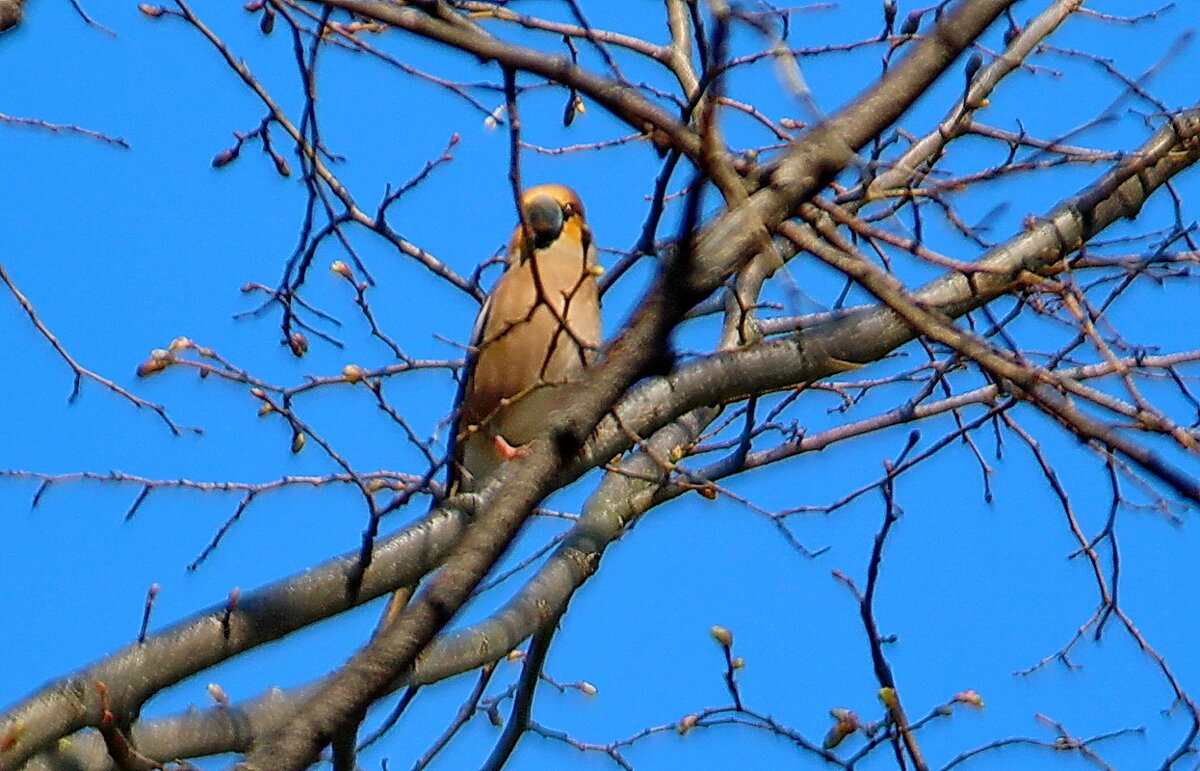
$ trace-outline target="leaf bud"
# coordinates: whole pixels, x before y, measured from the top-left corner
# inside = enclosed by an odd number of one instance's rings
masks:
[[[221,168],[239,157],[239,148],[233,147],[221,151],[212,160],[211,165],[215,168]]]
[[[227,707],[230,702],[229,697],[220,685],[215,683],[209,683],[206,687],[207,692],[214,702],[223,707]]]
[[[303,356],[307,353],[309,346],[307,337],[301,332],[293,332],[289,337],[288,344],[293,354],[298,358]]]

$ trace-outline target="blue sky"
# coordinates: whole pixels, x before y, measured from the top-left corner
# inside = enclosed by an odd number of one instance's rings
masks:
[[[115,38],[82,23],[67,2],[32,2],[22,27],[0,39],[0,113],[86,127],[127,140],[129,150],[78,136],[0,125],[6,197],[0,211],[0,261],[79,362],[205,431],[176,437],[154,416],[88,382],[70,405],[71,374],[6,293],[0,301],[0,468],[53,473],[114,470],[159,479],[262,481],[334,470],[314,446],[295,456],[283,421],[259,418],[248,389],[181,371],[139,381],[133,370],[151,351],[184,334],[274,384],[391,362],[389,351],[368,334],[345,283],[323,269],[342,253],[323,245],[305,298],[341,319],[342,350],[316,340],[301,361],[278,344],[277,313],[234,319],[259,301],[239,290],[248,281],[274,286],[299,233],[305,194],[296,177],[281,179],[252,143],[228,168],[211,169],[211,158],[260,121],[264,111],[202,38],[176,19],[147,19],[130,3],[88,5]],[[540,690],[534,718],[585,741],[606,743],[728,701],[710,625],[733,629],[745,702],[819,741],[836,706],[878,718],[877,687],[853,599],[830,575],[837,569],[861,582],[884,507],[876,493],[832,514],[790,519],[799,541],[826,554],[806,559],[787,546],[764,517],[730,500],[687,496],[650,514],[607,552],[600,573],[575,597],[546,667],[550,677],[596,684],[598,695]],[[1033,715],[1046,714],[1080,736],[1145,727],[1097,748],[1115,768],[1155,765],[1179,743],[1189,724],[1150,662],[1120,629],[1074,648],[1075,672],[1054,664],[1027,678],[1012,675],[1059,649],[1096,607],[1095,588],[1056,500],[1026,448],[1007,435],[998,461],[990,433],[977,438],[992,467],[993,502],[984,503],[978,464],[957,442],[896,483],[904,515],[888,543],[877,613],[906,707],[913,718],[969,688],[987,700],[983,712],[961,707],[919,737],[934,766],[987,742],[1015,735],[1054,739]],[[53,486],[33,509],[34,481],[0,479],[0,578],[8,623],[0,641],[0,703],[13,703],[48,680],[109,654],[136,638],[147,586],[161,584],[152,631],[224,598],[232,587],[253,588],[355,547],[366,519],[361,501],[348,489],[288,489],[260,497],[198,571],[186,570],[238,504],[236,496],[183,490],[154,491],[131,521],[122,522],[137,486],[72,482]],[[454,158],[394,208],[392,226],[464,275],[504,244],[514,220],[507,180],[508,136],[459,99],[362,58],[335,51],[322,60],[320,105],[327,145],[347,158],[334,169],[366,209],[437,156],[456,131]],[[1121,512],[1122,605],[1188,688],[1200,688],[1194,557],[1200,544],[1189,512],[1178,525],[1153,510]],[[367,638],[380,610],[372,605],[190,679],[149,703],[149,714],[209,704],[204,685],[217,681],[235,701],[327,673]],[[378,283],[369,296],[381,323],[413,357],[452,358],[468,335],[477,305],[365,233],[356,242]],[[564,181],[580,190],[600,245],[625,250],[636,242],[658,161],[643,143],[598,153],[523,157],[526,181]],[[1093,65],[1051,54],[1036,60],[1047,69],[1014,75],[980,118],[1047,139],[1077,127],[1121,94]],[[829,502],[873,478],[905,445],[905,426],[730,480],[728,487],[768,510]],[[422,460],[361,389],[346,387],[309,396],[297,407],[356,468],[423,471]],[[637,768],[770,767],[810,760],[780,740],[742,728],[722,727],[644,739],[626,753]],[[1070,21],[1052,43],[1112,57],[1126,73],[1140,73],[1200,20],[1200,7],[1184,1],[1154,22],[1131,27],[1084,18]],[[1195,349],[1196,282],[1134,288],[1112,309],[1112,321],[1131,339],[1171,351]],[[999,181],[955,199],[970,222],[1011,201],[992,222],[997,240],[1101,173],[1087,166],[1048,171],[1031,182]],[[301,104],[289,39],[282,31],[265,38],[238,5],[213,9],[196,8],[295,117]],[[1108,483],[1100,461],[1026,407],[1013,414],[1042,441],[1088,534],[1108,515]],[[365,768],[408,766],[449,721],[475,679],[470,673],[425,691],[399,729],[361,760]],[[627,132],[594,105],[567,131],[556,124],[564,94],[544,89],[524,100],[527,140],[549,146],[601,140]],[[804,72],[822,109],[833,110],[878,75],[878,47],[804,60]],[[796,16],[794,45],[864,38],[880,28],[878,3],[851,3]],[[450,409],[455,385],[447,372],[428,372],[397,379],[388,394],[427,436]],[[414,65],[471,81],[496,75],[474,61],[395,33],[379,41]],[[611,767],[609,760],[528,735],[511,767]],[[1195,104],[1195,45],[1186,47],[1149,85],[1173,109]],[[730,94],[765,106],[772,117],[792,116],[769,66],[731,78]],[[1074,144],[1131,150],[1150,132],[1121,108],[1120,119],[1072,138]],[[477,718],[434,767],[472,767],[484,756],[499,731]],[[593,23],[661,38],[656,3],[597,10]],[[813,311],[834,300],[839,281],[802,259],[789,270],[808,298],[794,311]],[[615,332],[647,283],[650,267],[633,270],[606,299],[605,331]],[[843,419],[831,393],[811,393],[787,414],[813,432]],[[957,69],[923,99],[904,126],[925,131],[962,85]],[[1048,756],[1020,748],[999,751],[967,768],[1025,767]],[[1002,160],[1002,148],[968,140],[954,168],[977,168]],[[1054,351],[1065,333],[1044,322],[1018,328],[1028,346]],[[961,260],[979,253],[929,218],[931,242]],[[1185,222],[1195,221],[1200,179],[1194,170],[1178,180]],[[739,148],[767,140],[747,119],[729,116],[729,137]],[[535,521],[515,547],[526,554],[560,528],[554,521]],[[888,410],[905,397],[892,391],[868,395],[850,417]],[[681,335],[681,348],[711,348],[715,326],[700,322]],[[549,505],[575,511],[596,480],[589,477]],[[464,621],[479,618],[516,588],[510,584],[466,609]],[[874,377],[903,368],[920,350],[909,346],[907,360],[888,360],[847,378]],[[1170,199],[1162,195],[1145,208],[1146,223],[1170,224]],[[921,426],[923,448],[954,427],[945,417]],[[493,692],[516,678],[520,667],[502,663]],[[1110,3],[1105,12],[1151,11],[1153,3]],[[529,13],[564,14],[559,4],[522,3]],[[1146,390],[1187,417],[1165,386]],[[1041,7],[1027,0],[1015,12],[1021,20]],[[412,519],[417,510],[395,514],[389,530]],[[892,767],[885,751],[865,768]],[[630,64],[632,78],[660,77]],[[937,273],[917,266],[909,280]]]

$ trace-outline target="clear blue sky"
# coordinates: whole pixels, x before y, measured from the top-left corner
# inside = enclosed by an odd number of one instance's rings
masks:
[[[117,470],[153,478],[255,482],[335,470],[315,446],[293,456],[284,422],[259,418],[247,389],[177,371],[138,381],[133,370],[150,352],[185,334],[273,384],[391,362],[389,351],[368,335],[345,284],[324,269],[342,255],[327,243],[306,288],[308,300],[343,320],[341,350],[316,340],[302,361],[278,345],[277,313],[234,320],[258,302],[238,289],[248,281],[274,285],[299,233],[305,192],[250,145],[230,167],[214,171],[210,159],[262,118],[262,109],[202,37],[175,19],[147,19],[130,3],[89,3],[87,9],[118,36],[86,27],[65,1],[31,0],[24,25],[0,40],[0,113],[83,127],[126,139],[128,150],[78,136],[0,125],[1,262],[79,362],[205,431],[175,438],[158,418],[89,383],[70,405],[71,374],[6,292],[0,296],[0,468],[56,473]],[[819,741],[836,706],[878,719],[877,686],[853,599],[830,575],[837,569],[861,582],[883,504],[875,493],[836,513],[790,520],[802,543],[829,551],[811,560],[792,551],[763,517],[732,501],[689,496],[655,511],[608,551],[599,574],[574,599],[546,668],[558,681],[591,681],[597,696],[540,690],[534,718],[583,740],[604,743],[727,701],[711,624],[732,628],[746,703]],[[903,517],[889,542],[876,611],[906,707],[913,718],[969,688],[987,700],[983,712],[962,708],[919,736],[933,766],[989,741],[1017,735],[1054,739],[1033,717],[1040,711],[1081,737],[1143,725],[1146,731],[1096,748],[1118,769],[1156,766],[1189,728],[1162,678],[1121,629],[1074,649],[1078,672],[1052,665],[1025,679],[1011,674],[1060,649],[1096,607],[1096,590],[1056,500],[1026,449],[1009,436],[997,461],[990,433],[978,440],[996,472],[988,505],[971,451],[959,443],[897,481]],[[180,490],[155,491],[130,523],[121,521],[138,487],[91,483],[56,484],[32,510],[36,482],[0,480],[0,589],[6,621],[0,639],[0,703],[13,703],[48,680],[113,652],[136,637],[147,586],[161,584],[152,631],[224,598],[233,586],[251,589],[357,546],[365,519],[362,503],[348,489],[292,489],[261,496],[199,571],[185,570],[236,507],[236,496]],[[334,52],[322,61],[320,100],[327,146],[348,158],[334,168],[366,209],[438,155],[453,132],[462,134],[452,161],[392,210],[393,227],[464,275],[503,244],[514,220],[507,180],[507,137],[459,99],[359,57]],[[1120,518],[1123,606],[1188,687],[1200,693],[1195,522],[1175,526],[1155,511],[1124,511]],[[204,685],[217,681],[235,701],[306,681],[335,667],[366,639],[380,611],[363,608],[187,681],[148,704],[149,715],[210,703]],[[369,295],[381,323],[413,357],[453,357],[458,351],[434,335],[465,342],[477,305],[383,243],[364,236],[357,242],[379,285]],[[566,182],[581,191],[600,245],[628,249],[637,239],[657,161],[643,143],[599,153],[524,157],[525,180]],[[1035,60],[1046,69],[1011,77],[980,119],[1048,139],[1086,121],[1120,94],[1096,66],[1053,55]],[[827,503],[874,477],[903,448],[907,426],[748,475],[728,485],[768,510]],[[424,470],[420,457],[379,414],[365,391],[346,388],[309,397],[298,408],[358,469]],[[768,767],[812,761],[777,739],[745,729],[725,727],[643,740],[626,754],[638,769]],[[1139,74],[1200,19],[1200,5],[1184,0],[1156,22],[1133,27],[1076,18],[1051,42],[1113,58],[1126,73]],[[1174,351],[1197,348],[1195,281],[1163,291],[1148,285],[1130,291],[1112,312],[1128,338]],[[197,9],[295,118],[301,103],[289,38],[281,29],[265,39],[239,5]],[[1000,240],[1101,172],[1085,166],[1045,173],[1032,185],[1000,181],[959,201],[971,221],[1010,200],[993,225]],[[1039,436],[1089,534],[1108,517],[1108,482],[1097,459],[1028,408],[1014,414]],[[409,766],[450,719],[475,678],[467,675],[427,690],[401,727],[361,761],[365,768]],[[593,104],[568,132],[556,126],[564,95],[546,89],[526,99],[528,140],[547,145],[595,141],[626,133]],[[817,104],[831,111],[878,75],[879,47],[804,61]],[[797,15],[794,45],[866,38],[880,28],[879,3],[849,1],[839,9]],[[427,436],[450,409],[455,385],[444,371],[396,380],[389,395]],[[380,41],[415,65],[472,81],[496,74],[475,62],[394,33]],[[1149,85],[1172,109],[1196,103],[1197,47],[1190,44]],[[511,766],[607,768],[610,761],[528,735]],[[1132,150],[1149,133],[1125,108],[1148,109],[1130,101],[1114,122],[1072,138],[1074,144]],[[662,38],[658,4],[629,2],[597,13],[593,22]],[[731,93],[787,117],[772,69],[763,65],[732,79]],[[477,765],[499,732],[479,718],[435,768]],[[796,310],[812,311],[836,297],[836,280],[802,260],[790,272],[811,298]],[[607,299],[606,332],[615,331],[647,282],[648,269],[632,272]],[[813,393],[788,415],[813,431],[842,420],[832,395]],[[904,126],[924,132],[962,83],[957,70],[929,94]],[[1009,748],[966,768],[1015,768],[1053,761],[1045,751]],[[953,165],[963,170],[1000,162],[1003,150],[979,141]],[[1196,220],[1200,173],[1179,179],[1185,223]],[[962,260],[978,251],[931,225],[931,242]],[[896,405],[898,392],[871,395],[850,415],[861,418]],[[745,118],[726,119],[737,145],[767,141]],[[1024,333],[1029,345],[1053,351],[1063,334],[1049,327]],[[535,522],[517,545],[528,552],[558,528]],[[1170,224],[1170,199],[1162,196],[1146,208],[1147,222]],[[714,327],[696,324],[681,346],[711,347]],[[576,511],[591,477],[550,505]],[[953,427],[945,418],[922,426],[922,448]],[[517,587],[512,583],[464,615],[476,619]],[[1108,2],[1106,12],[1151,11],[1154,2]],[[892,360],[848,377],[874,377],[906,365]],[[493,692],[515,678],[520,667],[508,663],[494,679]],[[527,11],[559,16],[564,8],[541,1]],[[1022,21],[1041,6],[1026,0],[1016,11]],[[866,768],[892,767],[883,751]],[[415,515],[401,511],[389,530]]]

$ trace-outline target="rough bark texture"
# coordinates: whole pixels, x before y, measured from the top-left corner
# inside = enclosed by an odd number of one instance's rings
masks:
[[[4,32],[14,27],[21,22],[23,12],[23,6],[24,0],[0,0],[0,33]]]
[[[56,746],[57,739],[101,723],[103,708],[94,683],[106,683],[108,708],[132,716],[155,693],[232,656],[399,588],[432,577],[393,624],[335,674],[294,692],[273,692],[247,703],[137,723],[129,735],[142,754],[163,760],[226,752],[250,753],[244,769],[305,768],[376,699],[401,686],[431,683],[495,660],[562,612],[625,524],[662,500],[663,467],[653,459],[696,438],[725,402],[829,377],[854,363],[869,364],[924,333],[959,350],[950,321],[1020,289],[1024,274],[1056,275],[1069,256],[1113,222],[1135,216],[1149,196],[1200,158],[1200,111],[1182,112],[1112,170],[976,261],[977,272],[950,271],[922,287],[887,299],[887,278],[865,273],[857,278],[885,302],[830,314],[792,334],[691,361],[663,377],[644,377],[664,355],[667,337],[687,312],[758,254],[771,234],[792,233],[797,244],[819,232],[821,214],[805,204],[856,159],[856,153],[890,126],[1012,1],[976,0],[959,4],[872,88],[747,179],[762,183],[703,228],[648,292],[637,314],[588,381],[587,392],[562,421],[532,443],[526,461],[507,467],[475,497],[458,499],[377,545],[357,596],[347,598],[345,577],[359,555],[347,555],[193,617],[35,694],[4,717],[21,728],[21,740],[0,754],[0,769],[59,769],[112,767],[100,738],[86,735]],[[569,84],[621,118],[704,167],[722,162],[708,155],[699,132],[630,90],[558,58],[503,42],[463,18],[438,14],[439,3],[398,5],[367,0],[334,0],[329,3],[481,57]],[[537,574],[494,616],[464,630],[442,631],[503,552],[531,510],[547,493],[630,447],[632,434],[651,439],[625,463],[629,476],[610,474],[592,497],[579,523]],[[19,21],[22,0],[0,0],[0,32]],[[1058,410],[1069,409],[1058,392],[1037,385]],[[1050,29],[1080,3],[1063,1]],[[952,133],[955,121],[948,118],[939,143]]]

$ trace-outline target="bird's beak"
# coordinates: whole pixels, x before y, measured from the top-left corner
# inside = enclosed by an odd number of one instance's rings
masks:
[[[526,222],[532,231],[534,243],[537,248],[543,248],[556,240],[561,232],[564,222],[563,210],[560,204],[548,195],[539,195],[526,206],[525,213]]]

